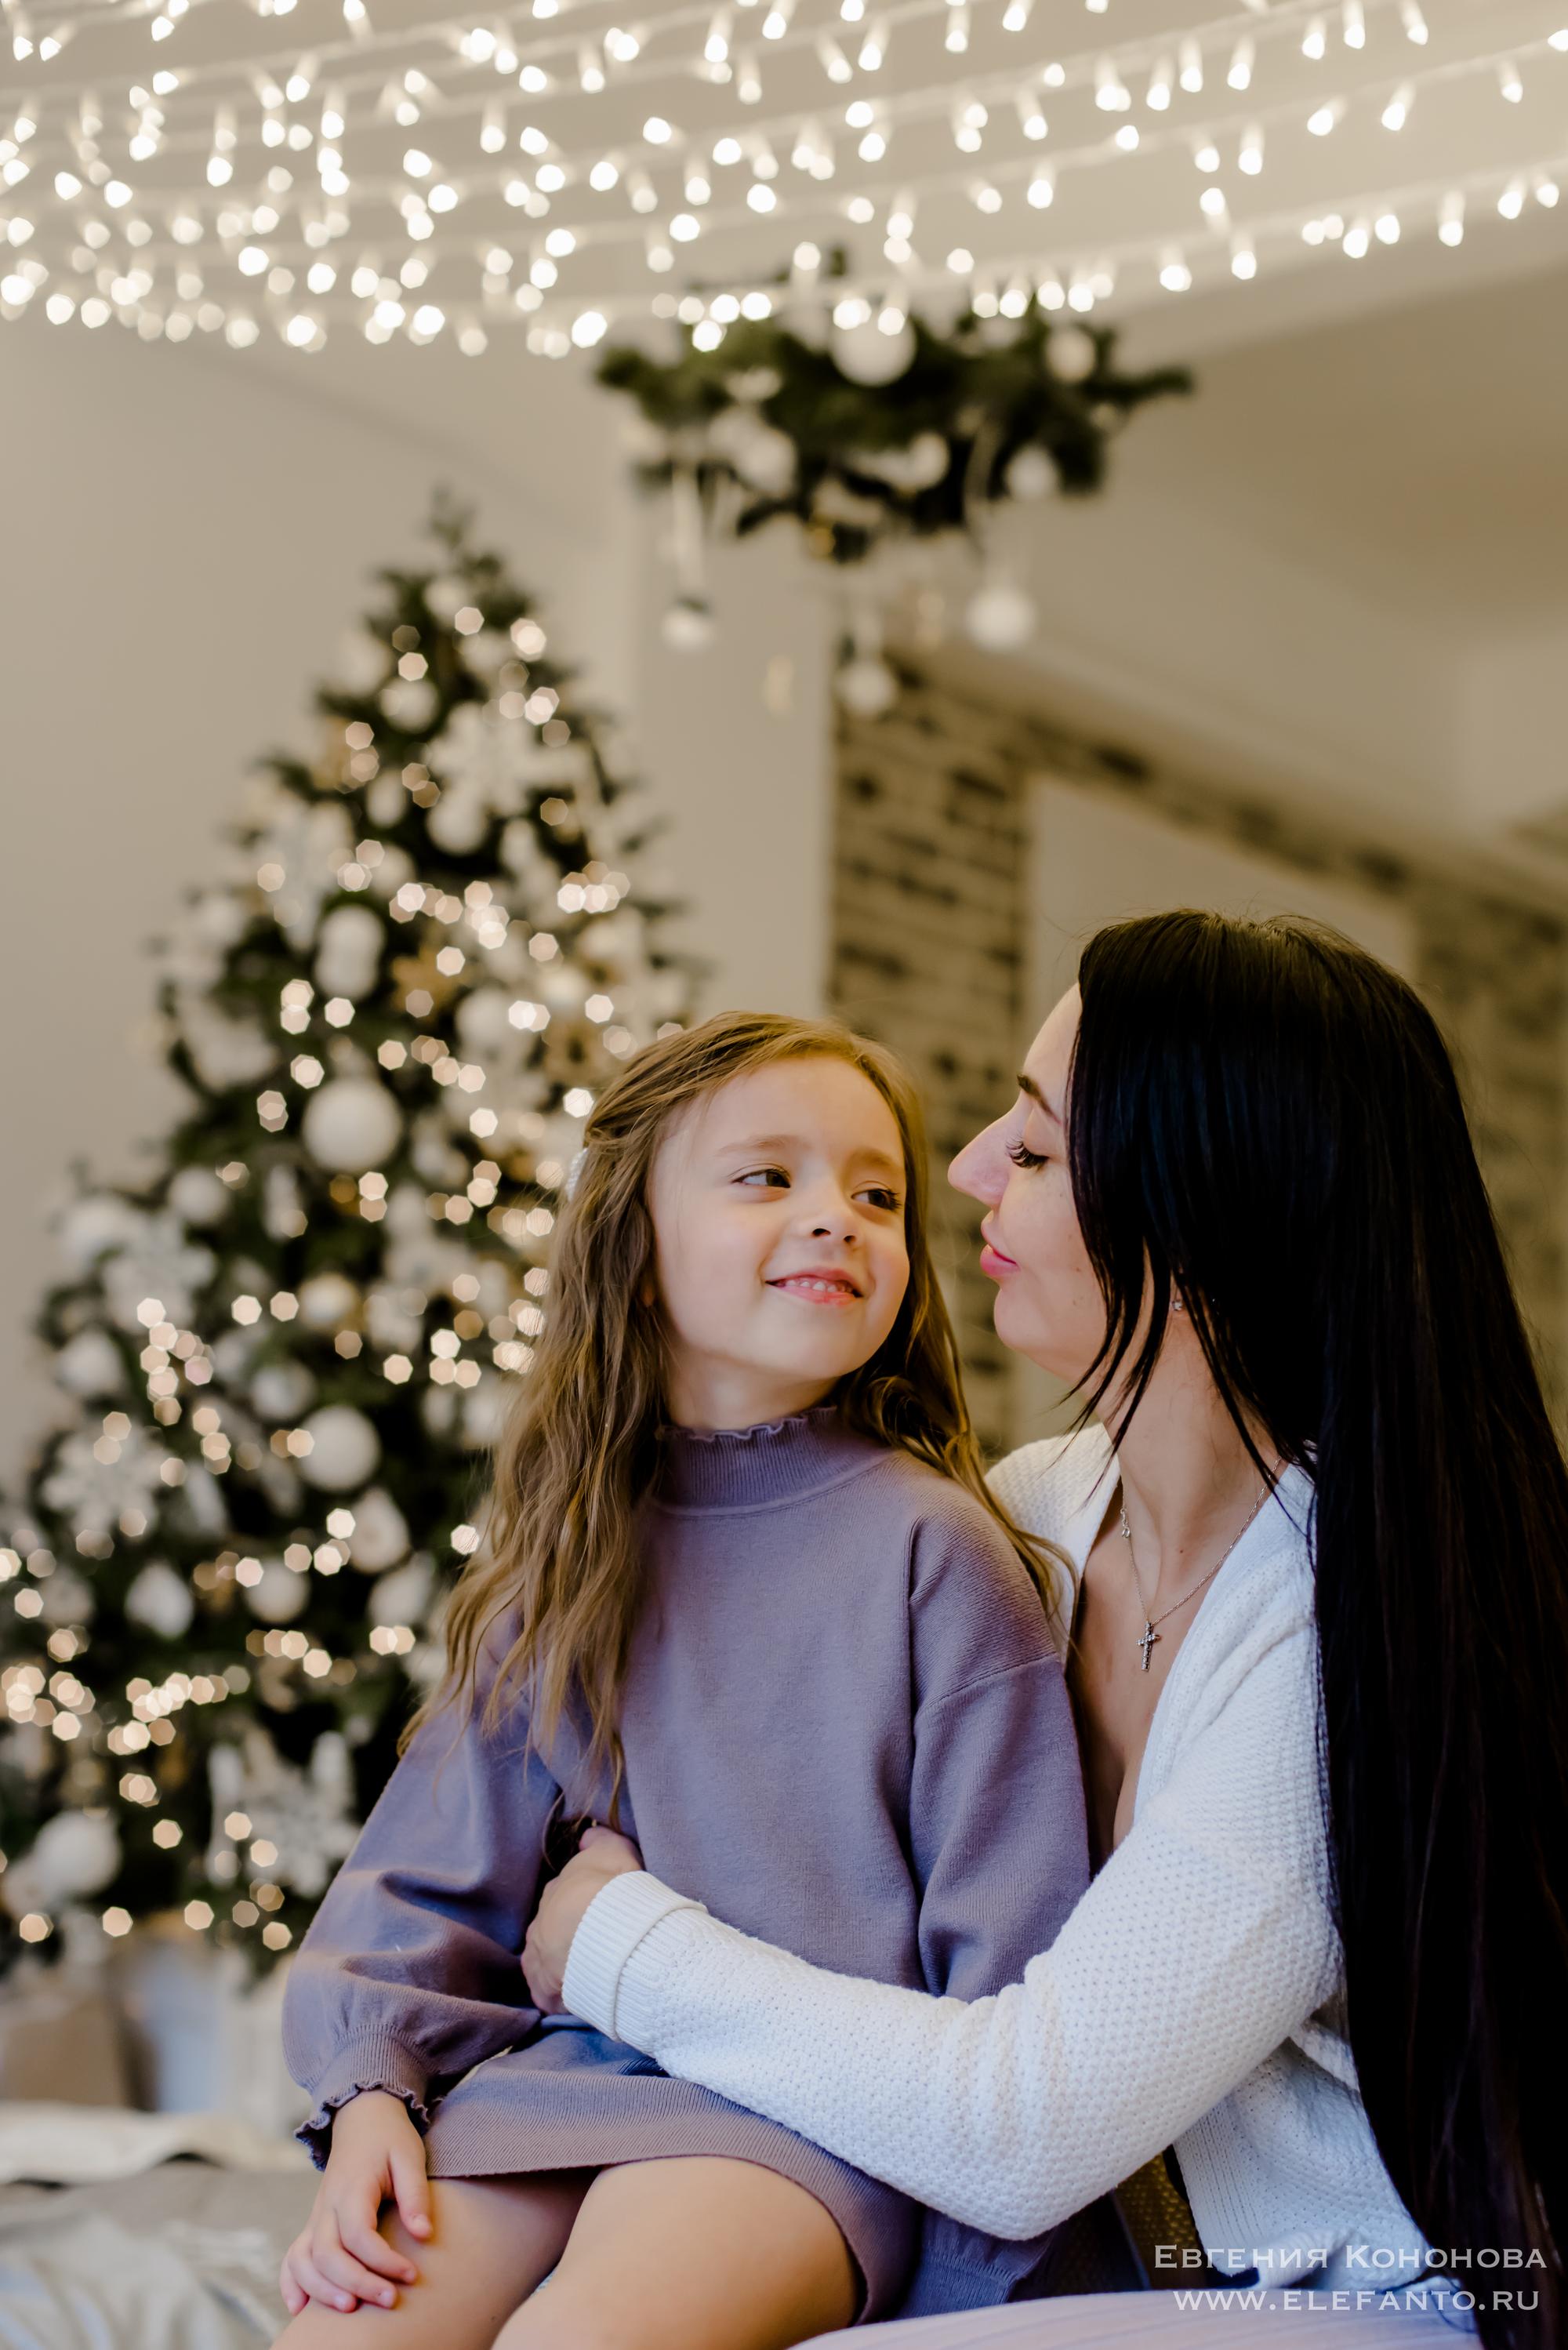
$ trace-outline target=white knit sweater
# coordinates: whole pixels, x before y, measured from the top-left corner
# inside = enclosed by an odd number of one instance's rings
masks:
[[[1028,2237],[1065,2218],[1174,2141],[1201,2240],[1216,2267],[1285,2282],[1327,2260],[1326,2282],[1372,2286],[1411,2277],[1426,2251],[1376,2151],[1344,2032],[1342,1956],[1327,1908],[1327,1856],[1320,1807],[1316,1637],[1307,1539],[1311,1480],[1291,1470],[1203,1595],[1157,1703],[1136,1790],[1135,1822],[1049,1948],[1000,1994],[966,2002],[824,1970],[736,1930],[642,1872],[618,1876],[591,1903],[574,1939],[563,1993],[570,2012],[654,2055],[661,2066],[779,2121],[918,2199],[1001,2237]],[[997,1465],[991,1482],[1021,1523],[1063,1545],[1080,1575],[1116,1473],[1108,1437],[1093,1423],[1078,1436],[1029,1444]]]

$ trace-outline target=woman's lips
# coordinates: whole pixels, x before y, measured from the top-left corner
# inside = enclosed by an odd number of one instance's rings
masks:
[[[1016,1268],[1016,1261],[996,1249],[993,1244],[987,1241],[982,1245],[980,1260],[980,1268],[982,1274],[991,1278],[1000,1280]]]

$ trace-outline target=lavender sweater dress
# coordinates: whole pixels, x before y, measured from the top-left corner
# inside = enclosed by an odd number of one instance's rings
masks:
[[[747,1931],[838,1971],[970,2000],[1002,1989],[1051,1942],[1089,1881],[1085,1810],[1069,1697],[1039,1599],[1012,1550],[975,1500],[931,1469],[854,1432],[827,1404],[749,1430],[664,1430],[658,1477],[641,1507],[649,1588],[624,1682],[622,1824],[652,1870]],[[746,2158],[797,2180],[834,2214],[864,2281],[856,2323],[1026,2298],[1051,2237],[1002,2241],[915,2204],[791,2131],[659,2069],[650,2058],[570,2017],[544,2017],[530,2004],[518,1955],[544,1875],[544,1839],[556,1821],[605,1815],[608,1780],[586,1769],[581,1731],[565,1727],[545,1756],[522,1754],[521,1698],[492,1737],[481,1737],[477,1713],[517,1625],[510,1614],[491,1628],[473,1719],[457,1738],[450,1711],[427,1720],[397,1766],[300,1943],[286,1990],[282,2033],[288,2068],[317,2105],[296,2135],[324,2165],[334,2110],[362,2086],[401,2095],[426,2137],[429,2175],[466,2178],[695,2154]]]

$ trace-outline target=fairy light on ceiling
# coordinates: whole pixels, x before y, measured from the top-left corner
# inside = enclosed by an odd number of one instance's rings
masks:
[[[118,320],[149,340],[216,334],[239,349],[269,336],[308,354],[339,332],[483,352],[498,334],[522,331],[531,350],[561,357],[651,317],[702,323],[709,348],[730,319],[805,304],[861,306],[898,324],[914,302],[968,297],[984,313],[1151,298],[1426,236],[1453,245],[1483,216],[1506,224],[1554,206],[1567,160],[1568,0],[1260,0],[1199,19],[1189,0],[720,0],[627,12],[619,0],[534,0],[485,16],[421,15],[414,0],[0,0],[0,317],[98,328]]]

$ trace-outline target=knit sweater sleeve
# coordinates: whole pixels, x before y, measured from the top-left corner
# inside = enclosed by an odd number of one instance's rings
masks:
[[[909,1847],[921,1893],[918,1939],[926,1988],[970,2002],[1015,1981],[1033,1953],[1051,1945],[1090,1880],[1086,1820],[1076,1740],[1063,1668],[1037,1592],[1005,1536],[966,1496],[952,1495],[946,1509],[914,1532],[910,1596],[915,1748],[909,1794]],[[1021,2287],[1050,2245],[1049,2232],[1007,2241],[929,2208],[922,2212],[923,2255],[899,2314],[1001,2303]]]
[[[997,1993],[967,2000],[888,1986],[822,1970],[735,1930],[639,1872],[613,1879],[590,1906],[572,1947],[565,1991],[570,2009],[653,2054],[663,2068],[765,2114],[918,2199],[1000,2238],[1031,2237],[1116,2185],[1228,2095],[1332,1993],[1338,1950],[1325,1904],[1318,1801],[1316,1638],[1310,1620],[1293,1616],[1253,1648],[1053,1941]]]
[[[521,1947],[542,1874],[545,1835],[558,1791],[535,1750],[523,1754],[527,1715],[521,1699],[506,1708],[493,1732],[481,1726],[485,1700],[515,1626],[505,1615],[493,1623],[483,1644],[472,1710],[465,1722],[451,1701],[426,1719],[401,1756],[306,1929],[289,1973],[281,2011],[284,2054],[291,2074],[313,2098],[313,2112],[295,2133],[322,2168],[329,2151],[334,2111],[361,2089],[380,2088],[403,2097],[418,2125],[428,2123],[432,2090],[524,2037],[539,2021],[521,1970]]]

